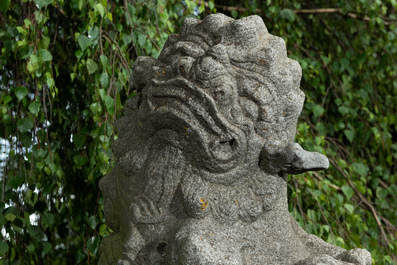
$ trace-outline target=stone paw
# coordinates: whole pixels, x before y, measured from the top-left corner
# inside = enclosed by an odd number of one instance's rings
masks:
[[[117,265],[137,265],[137,263],[132,259],[126,255],[124,254],[122,258],[118,260]]]
[[[364,249],[355,248],[347,251],[339,255],[338,258],[339,259],[343,261],[351,263],[357,265],[371,265],[372,261],[370,252]]]
[[[128,261],[124,259],[120,259],[119,261],[118,259],[117,265],[130,265],[132,264]]]
[[[294,265],[352,265],[355,263],[350,263],[336,259],[328,255],[322,254],[324,255],[320,255],[313,258],[308,258],[299,262],[296,264]]]
[[[100,258],[98,264],[101,265],[114,265],[118,259],[122,254],[122,241],[120,233],[117,233],[117,232],[110,235],[104,239],[101,243],[100,248],[99,246]]]

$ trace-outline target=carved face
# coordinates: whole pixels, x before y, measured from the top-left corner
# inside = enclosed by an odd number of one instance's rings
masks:
[[[294,138],[296,125],[305,96],[299,89],[301,69],[297,62],[287,58],[285,43],[282,39],[269,34],[262,20],[255,15],[245,19],[235,20],[218,13],[214,19],[201,21],[193,19],[185,21],[180,35],[170,36],[158,60],[151,58],[142,58],[134,64],[134,79],[137,90],[141,92],[141,108],[145,114],[139,119],[147,128],[148,135],[152,135],[161,130],[171,130],[177,133],[167,140],[192,154],[192,161],[202,166],[204,178],[212,182],[231,183],[240,177],[244,170],[257,166],[262,156],[270,160],[277,157]]]

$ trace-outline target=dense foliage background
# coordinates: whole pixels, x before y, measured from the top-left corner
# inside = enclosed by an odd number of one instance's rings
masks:
[[[397,258],[397,174],[396,170],[397,158],[397,25],[396,0],[362,0],[358,1],[326,0],[299,1],[291,0],[221,0],[217,1],[169,0],[0,0],[0,145],[1,149],[0,192],[0,264],[96,264],[98,260],[98,246],[102,238],[111,232],[104,222],[102,196],[98,188],[98,180],[112,168],[114,160],[110,147],[110,139],[118,136],[111,123],[124,114],[123,105],[127,98],[135,95],[131,89],[130,67],[137,56],[145,55],[157,57],[169,34],[177,33],[184,19],[190,16],[202,17],[219,11],[238,19],[255,13],[263,17],[270,33],[285,38],[290,57],[299,61],[303,69],[302,89],[307,97],[298,129],[297,141],[306,149],[318,151],[327,155],[331,163],[330,169],[325,172],[303,174],[289,179],[290,212],[308,232],[318,235],[328,242],[347,248],[363,247],[371,251],[375,264],[396,264]]]

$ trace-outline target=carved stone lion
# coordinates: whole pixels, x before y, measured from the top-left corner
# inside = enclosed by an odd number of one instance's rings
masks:
[[[328,244],[317,237],[306,233],[289,214],[287,199],[287,175],[328,168],[328,160],[324,155],[303,150],[294,140],[297,122],[304,100],[304,93],[300,90],[301,68],[297,62],[288,58],[284,40],[269,34],[261,18],[254,16],[236,20],[221,14],[209,15],[202,21],[190,18],[185,20],[180,34],[169,37],[158,59],[139,56],[133,67],[133,82],[138,94],[126,103],[126,116],[116,122],[119,137],[113,144],[114,153],[118,159],[116,168],[100,181],[100,187],[104,194],[104,207],[107,224],[115,231],[101,243],[99,264],[277,264],[281,265],[348,264],[371,265],[371,257],[368,251],[360,249],[347,250]]]

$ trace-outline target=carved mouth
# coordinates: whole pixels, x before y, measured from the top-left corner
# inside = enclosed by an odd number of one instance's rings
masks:
[[[220,142],[218,142],[222,145],[229,144],[230,147],[233,147],[234,142],[235,144],[235,140],[236,139],[232,138],[229,140],[220,140]]]
[[[156,116],[156,122],[163,121],[163,124],[157,128],[163,128],[170,129],[178,133],[182,137],[187,137],[191,141],[195,142],[194,146],[201,150],[190,150],[190,152],[200,154],[200,157],[205,157],[204,161],[206,169],[211,172],[219,173],[231,170],[243,161],[244,149],[246,138],[244,131],[229,122],[219,111],[213,98],[200,88],[184,78],[176,78],[171,80],[163,81],[153,80],[151,86],[146,87],[143,91],[144,100],[149,111],[149,115]]]

